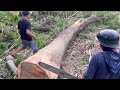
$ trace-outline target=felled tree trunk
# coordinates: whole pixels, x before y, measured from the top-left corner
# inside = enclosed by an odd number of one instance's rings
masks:
[[[61,64],[61,62],[63,59],[63,57],[67,48],[69,44],[80,30],[82,30],[88,25],[92,23],[98,22],[99,20],[99,18],[93,15],[92,16],[86,19],[80,20],[79,20],[76,22],[71,26],[62,31],[62,33],[48,45],[42,49],[40,50],[34,55],[25,60],[18,65],[18,71],[17,69],[18,79],[57,79],[58,75],[43,68],[38,65],[38,62],[43,62],[53,66],[57,68],[60,68]]]

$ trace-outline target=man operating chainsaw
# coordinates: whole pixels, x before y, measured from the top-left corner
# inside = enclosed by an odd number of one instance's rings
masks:
[[[93,55],[90,61],[89,67],[88,65],[86,72],[83,74],[82,78],[85,79],[120,79],[120,54],[117,49],[120,47],[119,44],[119,34],[114,30],[108,29],[106,29],[97,34],[97,39],[100,44],[100,47],[102,51],[97,53]]]

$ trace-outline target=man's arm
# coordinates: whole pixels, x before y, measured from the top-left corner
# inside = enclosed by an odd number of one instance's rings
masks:
[[[30,30],[27,29],[26,31],[26,35],[27,34],[32,37],[33,41],[34,40],[38,39],[32,34]]]
[[[31,38],[32,36],[33,41],[34,40],[38,39],[32,34],[31,29],[31,23],[29,21],[26,26],[26,34],[28,34]]]

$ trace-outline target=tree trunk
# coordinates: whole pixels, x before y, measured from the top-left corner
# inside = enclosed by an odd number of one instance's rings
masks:
[[[36,54],[30,57],[24,61],[19,64],[18,67],[17,73],[18,77],[18,79],[57,79],[58,75],[43,68],[38,65],[38,62],[43,62],[53,66],[57,68],[60,68],[62,59],[69,44],[80,30],[82,30],[88,25],[92,23],[94,23],[100,21],[99,18],[93,15],[92,16],[86,19],[80,20],[79,20],[76,22],[71,26],[62,31],[62,33],[47,46],[38,51]]]

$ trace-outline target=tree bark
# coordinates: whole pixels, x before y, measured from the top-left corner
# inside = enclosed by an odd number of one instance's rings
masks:
[[[18,79],[57,79],[58,75],[43,68],[38,65],[38,62],[43,62],[53,66],[57,68],[60,68],[61,64],[61,62],[63,59],[63,57],[67,48],[69,44],[77,34],[80,30],[82,30],[88,25],[92,23],[98,22],[100,21],[99,18],[94,15],[93,15],[90,17],[85,19],[79,20],[72,25],[67,28],[61,32],[61,34],[48,45],[40,50],[34,55],[30,57],[24,61],[19,64],[18,67],[17,73],[18,77]]]

